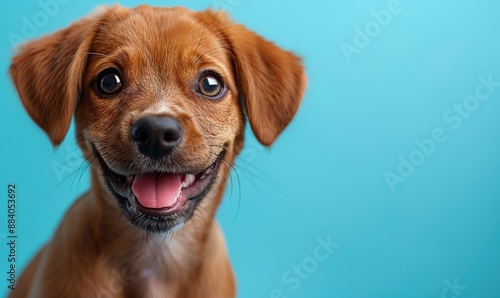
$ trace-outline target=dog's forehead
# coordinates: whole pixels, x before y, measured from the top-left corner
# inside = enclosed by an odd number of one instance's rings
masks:
[[[97,65],[96,71],[109,62],[128,67],[132,67],[136,70],[149,72],[148,68],[154,68],[167,65],[173,66],[177,70],[208,65],[218,65],[228,69],[230,62],[226,42],[219,32],[215,30],[212,23],[209,27],[199,19],[202,14],[183,8],[154,8],[146,6],[141,6],[134,9],[109,10],[102,15],[96,28],[97,32],[94,39],[92,52],[100,53],[95,58],[101,61],[103,66]]]
[[[189,52],[190,47],[207,46],[216,43],[212,32],[195,17],[195,12],[182,8],[154,8],[145,6],[141,6],[133,9],[127,9],[121,12],[112,11],[102,16],[96,39],[98,43],[110,46],[113,48],[124,47],[148,48],[148,50],[175,51]],[[199,44],[201,38],[203,38],[203,42]]]

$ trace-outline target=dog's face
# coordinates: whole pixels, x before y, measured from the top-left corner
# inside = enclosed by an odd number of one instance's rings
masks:
[[[224,181],[228,176],[232,162],[242,148],[245,122],[243,104],[254,133],[263,145],[270,145],[290,121],[298,108],[305,86],[305,76],[298,59],[292,54],[282,50],[241,26],[233,24],[223,14],[211,12],[194,12],[181,8],[153,8],[146,6],[128,9],[115,6],[103,10],[89,19],[80,21],[55,34],[27,44],[13,60],[11,73],[23,103],[34,121],[45,130],[55,145],[59,144],[66,135],[73,113],[75,117],[77,140],[88,161],[94,166],[107,193],[106,198],[116,204],[130,221],[144,230],[164,232],[182,224],[191,218],[199,205],[213,215],[219,202]]]
[[[227,166],[220,163],[228,152],[238,152],[242,144],[235,141],[244,128],[243,116],[239,106],[237,89],[227,42],[199,21],[188,11],[181,9],[168,10],[146,10],[139,13],[121,12],[125,19],[111,24],[104,23],[95,37],[91,52],[99,53],[89,57],[83,79],[83,95],[81,104],[76,111],[80,145],[84,148],[88,156],[95,155],[104,173],[103,179],[126,215],[134,223],[147,229],[165,230],[182,223],[191,217],[196,207],[209,192],[221,167]]]

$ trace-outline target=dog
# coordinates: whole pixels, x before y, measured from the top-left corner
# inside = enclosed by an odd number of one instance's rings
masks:
[[[210,10],[199,12],[180,7],[166,8],[143,6],[127,8],[117,5],[102,7],[88,17],[71,24],[66,28],[23,45],[12,59],[10,74],[26,111],[56,147],[64,140],[74,116],[76,140],[90,166],[91,188],[71,206],[49,243],[40,250],[24,270],[10,296],[17,297],[236,297],[236,284],[223,236],[214,218],[236,157],[243,148],[245,128],[247,121],[258,141],[265,146],[270,146],[290,122],[299,108],[307,83],[307,79],[301,58],[232,21],[226,13]]]

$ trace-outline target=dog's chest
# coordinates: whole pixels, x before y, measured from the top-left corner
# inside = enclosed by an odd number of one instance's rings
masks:
[[[166,282],[163,277],[158,276],[154,271],[150,270],[144,270],[135,277],[124,289],[126,293],[126,297],[172,297],[173,294],[172,289],[167,289]]]
[[[145,252],[148,256],[147,258],[143,253],[142,258],[138,257],[134,259],[140,262],[134,262],[132,267],[129,267],[120,274],[120,282],[123,287],[123,297],[178,297],[178,293],[183,286],[180,282],[188,270],[185,265],[188,263],[184,258],[179,259],[173,258],[171,254],[161,253],[163,254],[156,253],[155,256],[149,255],[150,251]],[[171,249],[176,245],[173,245],[168,248]],[[178,258],[181,254],[176,255]]]

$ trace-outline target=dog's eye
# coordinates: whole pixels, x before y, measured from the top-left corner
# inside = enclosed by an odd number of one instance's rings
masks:
[[[217,75],[209,73],[203,75],[199,78],[198,85],[198,92],[208,97],[216,97],[222,93],[223,89],[223,85],[220,79]]]
[[[111,68],[105,70],[98,75],[96,81],[96,86],[99,92],[105,95],[112,95],[117,93],[122,90],[122,80],[119,73],[117,69]]]

